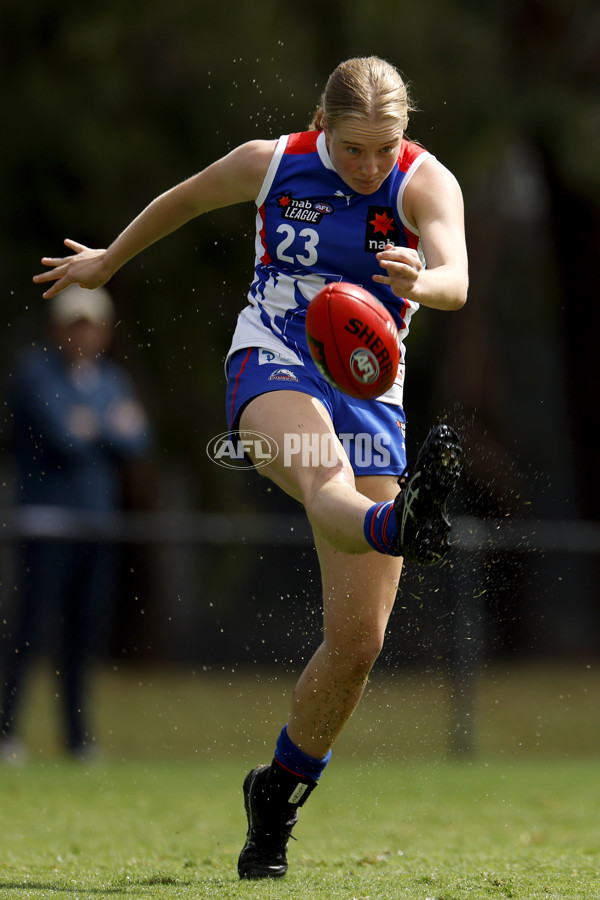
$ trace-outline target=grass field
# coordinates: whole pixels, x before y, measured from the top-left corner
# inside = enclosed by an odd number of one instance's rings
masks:
[[[436,674],[374,678],[363,705],[349,725],[324,780],[304,810],[290,849],[290,872],[282,882],[240,883],[234,868],[245,830],[240,784],[248,767],[269,757],[271,741],[287,705],[289,683],[272,674],[206,673],[200,676],[157,669],[102,672],[97,686],[99,734],[106,753],[92,764],[67,762],[57,753],[51,684],[41,678],[35,682],[25,732],[32,755],[28,765],[0,767],[0,897],[5,898],[205,898],[290,898],[342,900],[462,900],[484,898],[600,898],[600,778],[598,680],[593,670],[584,666],[487,672],[478,686],[476,708],[478,753],[470,759],[449,760],[445,738],[453,715],[446,684]]]

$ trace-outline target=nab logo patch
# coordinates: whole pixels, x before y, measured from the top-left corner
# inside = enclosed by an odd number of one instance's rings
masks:
[[[398,226],[394,218],[392,208],[375,206],[369,206],[369,209],[366,222],[365,243],[365,251],[375,253],[385,249],[385,245],[390,244],[399,244],[399,231]]]

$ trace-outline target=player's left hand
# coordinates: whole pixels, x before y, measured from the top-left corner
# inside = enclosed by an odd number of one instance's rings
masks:
[[[384,250],[377,253],[376,257],[381,267],[386,271],[385,275],[378,274],[373,276],[373,280],[380,283],[389,285],[396,296],[410,298],[423,267],[422,261],[415,250],[388,244]]]

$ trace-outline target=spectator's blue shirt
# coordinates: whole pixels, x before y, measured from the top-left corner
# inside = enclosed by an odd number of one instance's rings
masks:
[[[148,421],[128,374],[111,359],[104,357],[78,368],[71,367],[57,350],[41,347],[26,351],[18,361],[13,374],[11,400],[18,482],[16,499],[19,503],[61,506],[76,509],[103,511],[118,508],[121,496],[120,461],[142,455],[147,451],[150,440]]]

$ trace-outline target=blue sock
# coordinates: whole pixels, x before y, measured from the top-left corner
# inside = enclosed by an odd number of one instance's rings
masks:
[[[398,535],[396,520],[393,509],[395,501],[384,501],[373,505],[367,512],[364,523],[364,534],[367,541],[374,549],[383,554],[395,556],[401,555],[395,547]]]
[[[317,783],[331,757],[331,750],[322,760],[307,755],[292,742],[287,733],[287,724],[282,730],[277,741],[275,753],[275,760],[286,769],[299,777],[309,779]]]

